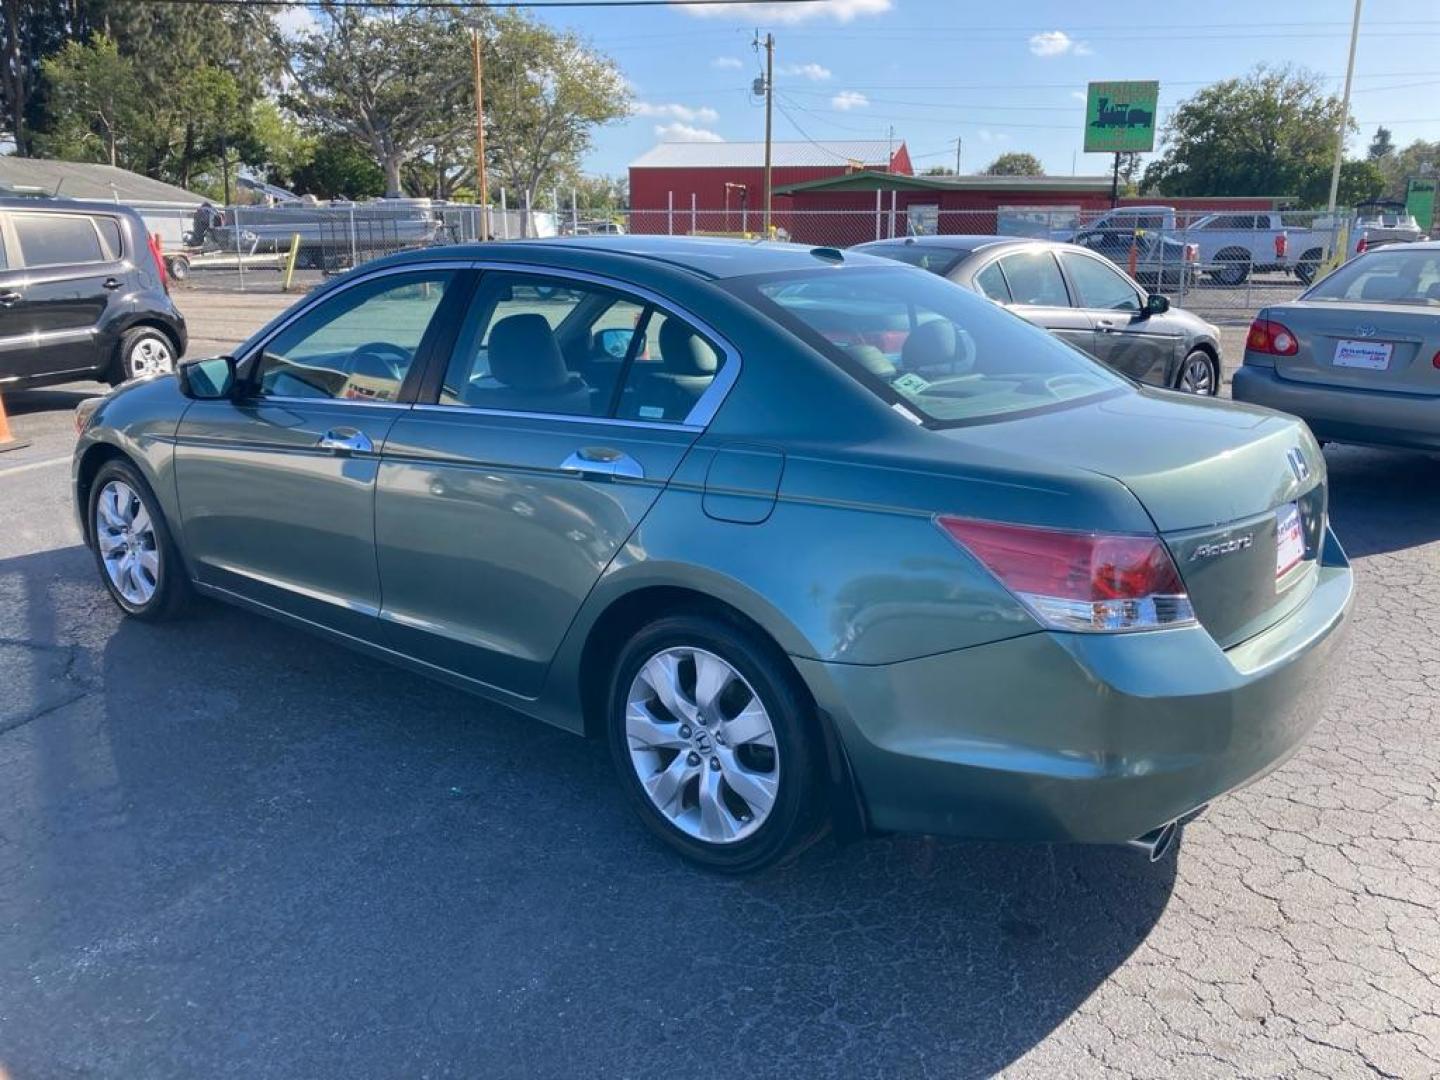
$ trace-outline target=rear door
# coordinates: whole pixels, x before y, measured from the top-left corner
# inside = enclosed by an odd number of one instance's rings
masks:
[[[1098,355],[1093,322],[1090,314],[1074,306],[1053,253],[1045,248],[1036,247],[1010,252],[999,257],[996,261],[1006,283],[1012,309],[1021,316],[1091,355]]]
[[[715,335],[662,301],[625,284],[571,274],[534,274],[486,269],[447,358],[437,358],[416,408],[396,420],[380,464],[375,514],[384,631],[392,648],[445,670],[524,697],[537,695],[552,657],[593,584],[651,506],[699,433],[738,363]]]
[[[1181,338],[1161,320],[1146,315],[1144,294],[1127,278],[1102,258],[1073,251],[1062,251],[1059,256],[1078,304],[1086,310],[1094,325],[1097,356],[1111,367],[1136,380],[1156,385],[1166,386]]]
[[[126,269],[119,253],[111,250],[111,239],[98,228],[94,216],[79,211],[11,211],[8,215],[7,248],[12,269],[24,267],[0,293],[0,305],[9,297],[5,319],[12,331],[0,343],[11,362],[5,366],[20,375],[88,374],[108,363],[110,357],[98,353],[99,325],[113,294],[123,287]]]

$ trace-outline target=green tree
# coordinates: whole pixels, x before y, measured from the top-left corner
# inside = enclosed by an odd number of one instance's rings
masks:
[[[1376,162],[1368,160],[1348,160],[1342,163],[1337,193],[1337,206],[1348,207],[1380,197],[1385,191],[1386,182],[1384,173]],[[1327,204],[1331,173],[1330,169],[1312,172],[1298,194],[1307,205],[1319,207]]]
[[[1371,141],[1367,151],[1367,159],[1372,162],[1379,162],[1392,155],[1396,149],[1393,141],[1391,131],[1383,126],[1377,126],[1376,132]]]
[[[287,178],[287,186],[301,194],[310,194],[322,199],[345,198],[358,199],[384,195],[386,186],[384,173],[370,155],[351,138],[338,132],[320,135],[314,142],[310,159],[295,169]]]
[[[121,148],[145,122],[146,102],[139,75],[133,62],[120,54],[114,40],[98,33],[87,43],[71,41],[42,63],[42,72],[49,89],[49,107],[55,118],[50,130],[41,136],[37,145],[48,153],[71,160],[99,161],[112,165],[121,165]]]
[[[1440,140],[1435,141],[1415,140],[1403,149],[1378,162],[1386,179],[1384,194],[1387,198],[1404,199],[1409,181],[1411,177],[1434,177],[1440,173]]]
[[[1006,176],[1045,176],[1042,164],[1035,155],[1025,152],[1009,152],[1000,154],[983,171],[985,175]]]
[[[955,170],[947,166],[941,165],[933,165],[925,169],[921,174],[925,176],[945,176],[956,175]]]
[[[1261,65],[1247,75],[1211,84],[1180,104],[1171,114],[1163,132],[1163,153],[1144,170],[1143,187],[1167,196],[1288,195],[1312,190],[1316,175],[1324,173],[1327,185],[1341,113],[1341,102],[1327,91],[1319,75],[1290,67],[1270,68]]]

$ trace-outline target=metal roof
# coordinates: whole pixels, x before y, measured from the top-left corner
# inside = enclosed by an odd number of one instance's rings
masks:
[[[630,168],[709,168],[764,167],[764,142],[662,142],[630,163]],[[880,140],[842,140],[816,143],[776,141],[772,143],[772,167],[781,168],[791,167],[842,166],[853,163],[888,168],[893,156],[904,146],[903,142]]]
[[[977,191],[981,190],[1065,192],[1109,192],[1112,182],[1110,176],[1045,176],[949,175],[915,176],[873,171],[860,171],[838,176],[787,185],[776,189],[776,194],[831,190],[944,190]]]
[[[120,168],[102,164],[4,156],[0,156],[0,187],[20,190],[35,189],[64,198],[115,201],[128,205],[145,204],[175,204],[198,205],[205,200],[185,189]]]

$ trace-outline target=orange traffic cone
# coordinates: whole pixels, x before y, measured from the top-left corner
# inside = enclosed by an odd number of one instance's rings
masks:
[[[19,449],[29,445],[29,441],[21,441],[14,436],[10,428],[4,406],[3,395],[0,395],[0,452]]]

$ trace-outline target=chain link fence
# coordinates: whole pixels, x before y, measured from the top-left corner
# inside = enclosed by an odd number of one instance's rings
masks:
[[[1346,253],[1348,213],[1240,211],[1180,212],[1162,207],[1123,207],[1116,211],[1033,208],[950,210],[880,201],[872,208],[838,210],[796,210],[780,205],[771,216],[776,240],[836,248],[905,237],[951,237],[957,250],[971,237],[1014,236],[1074,242],[1106,256],[1148,288],[1205,317],[1224,322],[1247,320],[1262,306],[1295,298],[1335,253]],[[195,212],[179,244],[173,244],[167,227],[164,248],[181,287],[233,291],[305,291],[333,274],[398,251],[452,243],[609,234],[688,235],[758,239],[764,232],[761,214],[744,206],[650,210],[515,209],[504,204],[491,208],[417,200],[378,200],[367,203],[210,208]]]

